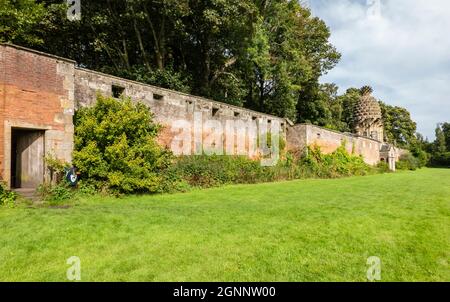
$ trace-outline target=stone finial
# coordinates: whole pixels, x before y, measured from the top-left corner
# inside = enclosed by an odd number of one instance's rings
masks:
[[[362,95],[357,104],[354,111],[355,132],[359,135],[367,137],[381,141],[383,140],[383,130],[382,113],[381,108],[379,103],[371,94],[374,90],[369,86],[365,86],[360,89]]]

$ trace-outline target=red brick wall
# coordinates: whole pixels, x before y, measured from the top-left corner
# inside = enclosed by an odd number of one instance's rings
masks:
[[[64,76],[58,75],[57,70],[58,59],[31,52],[7,45],[0,45],[0,148],[0,170],[4,179],[5,161],[5,147],[8,143],[5,139],[5,120],[14,124],[19,124],[23,123],[27,125],[39,127],[44,127],[48,129],[64,131],[65,124],[63,110],[61,106],[61,98],[67,98],[67,91],[64,87]]]

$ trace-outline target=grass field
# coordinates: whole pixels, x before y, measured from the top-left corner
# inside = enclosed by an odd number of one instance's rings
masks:
[[[382,281],[450,281],[450,170],[425,169],[420,171],[333,180],[307,180],[257,185],[234,186],[174,195],[128,197],[123,199],[90,197],[67,209],[33,208],[0,209],[0,281],[66,281],[67,259],[77,255],[81,260],[81,281],[366,281],[367,257],[376,256],[382,260]]]

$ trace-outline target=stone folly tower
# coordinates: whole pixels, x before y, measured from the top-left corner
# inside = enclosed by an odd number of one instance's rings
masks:
[[[354,113],[354,129],[356,134],[360,136],[366,137],[382,142],[384,141],[384,132],[383,125],[381,108],[379,103],[371,94],[374,90],[368,86],[364,86],[361,90],[362,95],[360,99],[356,105]]]

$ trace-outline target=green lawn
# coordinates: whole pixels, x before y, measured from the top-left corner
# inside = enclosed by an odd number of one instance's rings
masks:
[[[450,281],[450,170],[426,169],[420,171],[333,180],[308,180],[257,185],[243,185],[172,195],[129,197],[122,199],[91,197],[68,209],[32,208],[0,209],[0,281],[23,281],[27,280],[66,281],[67,257],[78,256],[81,260],[81,281],[366,281],[367,257],[378,256],[382,261],[382,281]]]

